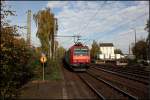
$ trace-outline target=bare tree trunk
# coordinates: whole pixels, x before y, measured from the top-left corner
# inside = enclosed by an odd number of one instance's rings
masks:
[[[51,60],[52,56],[51,47],[51,39],[49,42],[49,57]]]
[[[52,59],[54,58],[54,46],[55,44],[54,39],[54,35],[52,36],[51,47]]]
[[[54,60],[56,57],[56,44],[54,40]]]

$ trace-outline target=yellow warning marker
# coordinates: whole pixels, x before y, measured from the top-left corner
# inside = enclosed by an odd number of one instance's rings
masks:
[[[40,59],[41,63],[45,63],[47,60],[46,56],[42,56]]]
[[[43,63],[43,82],[44,80],[44,64],[47,60],[46,56],[44,55],[42,55],[40,59],[41,63]]]

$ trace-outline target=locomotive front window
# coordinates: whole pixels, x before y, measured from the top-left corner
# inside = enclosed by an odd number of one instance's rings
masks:
[[[82,49],[84,48],[79,49],[81,48],[77,48],[75,49],[74,50],[74,55],[88,55],[88,49]]]

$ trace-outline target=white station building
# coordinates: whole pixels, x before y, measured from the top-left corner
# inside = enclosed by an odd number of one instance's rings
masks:
[[[101,43],[99,44],[100,48],[101,54],[98,55],[98,58],[102,60],[112,60],[119,59],[125,57],[123,55],[117,54],[114,53],[114,48],[115,50],[113,43]]]

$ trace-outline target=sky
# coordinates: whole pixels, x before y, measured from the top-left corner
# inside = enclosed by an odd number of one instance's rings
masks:
[[[50,7],[55,16],[58,20],[58,28],[57,35],[73,36],[74,35],[81,35],[81,39],[80,41],[85,45],[89,46],[90,49],[92,44],[93,40],[95,40],[99,43],[113,43],[115,47],[116,48],[121,49],[124,53],[128,53],[128,49],[129,45],[130,44],[134,43],[134,39],[135,31],[133,30],[136,30],[137,41],[138,40],[142,38],[146,38],[148,34],[144,29],[146,22],[147,24],[147,20],[149,17],[149,2],[147,1],[5,1],[6,5],[10,6],[12,10],[16,11],[17,16],[7,18],[11,20],[12,20],[11,23],[16,25],[25,26],[27,25],[27,11],[30,10],[32,11],[32,15],[36,13],[40,10],[47,8],[45,7]],[[31,21],[31,44],[35,46],[40,46],[40,44],[39,40],[36,36],[37,28],[34,21],[32,16]],[[59,46],[60,45],[67,49],[68,48],[74,44],[74,39],[69,37],[58,37],[55,39],[59,42]],[[22,37],[26,38],[27,32],[25,29],[23,30],[19,30]]]

